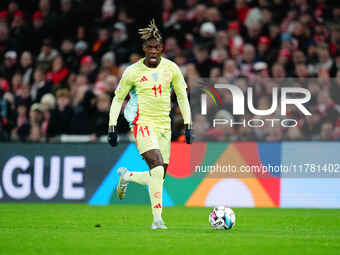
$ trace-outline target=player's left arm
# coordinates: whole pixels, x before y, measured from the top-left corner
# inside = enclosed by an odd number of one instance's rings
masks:
[[[187,85],[181,72],[179,68],[176,64],[174,64],[172,80],[171,82],[175,92],[177,99],[178,104],[183,118],[186,129],[185,132],[186,139],[186,143],[191,144],[192,142],[192,136],[191,125],[192,127],[191,113],[190,106],[186,89],[187,89]]]

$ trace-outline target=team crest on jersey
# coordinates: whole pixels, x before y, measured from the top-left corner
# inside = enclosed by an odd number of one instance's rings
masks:
[[[152,76],[155,82],[159,81],[158,80],[158,73],[153,73]]]
[[[169,72],[166,68],[163,72],[163,76],[166,84],[169,84],[171,82],[171,78],[172,78],[171,72]]]

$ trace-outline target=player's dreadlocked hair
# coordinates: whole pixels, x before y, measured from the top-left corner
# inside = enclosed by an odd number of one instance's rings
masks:
[[[158,41],[162,41],[162,37],[155,23],[154,19],[152,19],[152,20],[148,26],[148,27],[137,30],[140,35],[142,40],[146,41],[150,39],[155,39]]]

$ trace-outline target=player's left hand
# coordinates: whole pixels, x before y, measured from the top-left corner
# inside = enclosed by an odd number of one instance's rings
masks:
[[[185,127],[185,134],[186,144],[192,144],[193,138],[193,131],[191,127],[191,125],[186,124]]]

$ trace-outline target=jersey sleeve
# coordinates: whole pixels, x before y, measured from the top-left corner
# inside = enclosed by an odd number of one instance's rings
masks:
[[[131,76],[131,72],[129,72],[129,69],[126,69],[123,74],[119,83],[115,91],[115,95],[112,101],[110,109],[109,118],[109,126],[112,126],[117,124],[117,120],[123,103],[125,98],[133,86],[133,80]]]
[[[174,64],[173,71],[172,81],[171,82],[175,92],[177,99],[178,104],[184,120],[184,124],[191,124],[191,112],[187,94],[186,90],[187,86],[187,85],[181,72],[179,68],[176,64]]]

